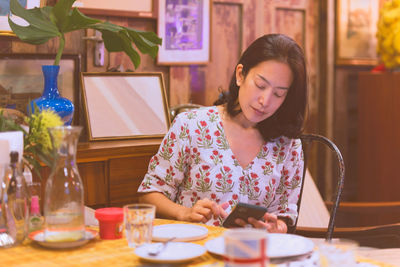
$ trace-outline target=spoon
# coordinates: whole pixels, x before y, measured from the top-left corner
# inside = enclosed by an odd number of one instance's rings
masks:
[[[156,256],[162,251],[165,249],[168,243],[169,242],[177,238],[175,237],[171,237],[159,243],[153,245],[149,247],[147,253],[151,256]]]

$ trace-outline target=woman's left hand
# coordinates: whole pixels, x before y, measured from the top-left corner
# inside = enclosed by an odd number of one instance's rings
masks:
[[[236,219],[236,223],[244,227],[248,224],[250,223],[254,228],[262,229],[266,229],[268,232],[273,233],[287,233],[287,227],[286,223],[282,220],[278,219],[276,215],[275,214],[265,213],[263,217],[264,221],[258,220],[252,217],[248,217],[248,222],[246,222],[240,219]]]

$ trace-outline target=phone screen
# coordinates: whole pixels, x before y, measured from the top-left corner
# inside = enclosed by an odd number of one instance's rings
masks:
[[[258,220],[262,218],[263,215],[267,212],[267,208],[260,206],[245,203],[239,202],[228,216],[223,223],[223,226],[227,228],[240,227],[242,227],[234,222],[238,218],[243,219],[241,220],[247,221],[249,217],[252,217]]]

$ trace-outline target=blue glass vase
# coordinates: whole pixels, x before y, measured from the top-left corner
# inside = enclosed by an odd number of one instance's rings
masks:
[[[35,107],[34,103],[36,104],[40,111],[46,109],[51,109],[55,111],[61,118],[64,122],[64,125],[70,125],[73,119],[74,107],[73,103],[70,100],[60,96],[58,89],[58,75],[60,67],[59,65],[42,65],[42,71],[44,75],[44,90],[42,96],[38,98],[31,101],[30,106],[31,110],[33,111]]]

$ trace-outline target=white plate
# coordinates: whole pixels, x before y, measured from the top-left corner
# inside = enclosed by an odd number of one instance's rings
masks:
[[[267,254],[269,258],[279,258],[303,255],[312,252],[314,248],[314,244],[311,240],[301,236],[290,234],[284,234],[272,233],[268,235]],[[208,251],[217,255],[223,256],[225,252],[224,249],[224,237],[219,237],[214,239],[210,240],[205,243],[205,246]]]
[[[166,246],[158,255],[154,256],[150,256],[148,253],[149,247],[158,245],[155,243],[149,244],[145,244],[136,248],[134,252],[137,256],[148,261],[156,262],[173,263],[181,262],[189,260],[203,255],[207,250],[202,246],[197,244],[181,242],[170,242],[166,244]]]
[[[78,241],[62,242],[51,242],[45,241],[44,236],[44,231],[42,230],[33,232],[29,234],[29,238],[33,241],[44,247],[56,249],[61,249],[78,247],[83,245],[90,241],[92,239],[96,237],[98,233],[94,230],[86,229],[85,234],[85,239],[77,240]]]
[[[175,237],[174,241],[192,241],[202,239],[207,237],[208,233],[208,229],[202,226],[195,225],[189,224],[166,224],[153,227],[153,232],[152,239],[155,241],[164,241],[171,238],[171,237]]]

